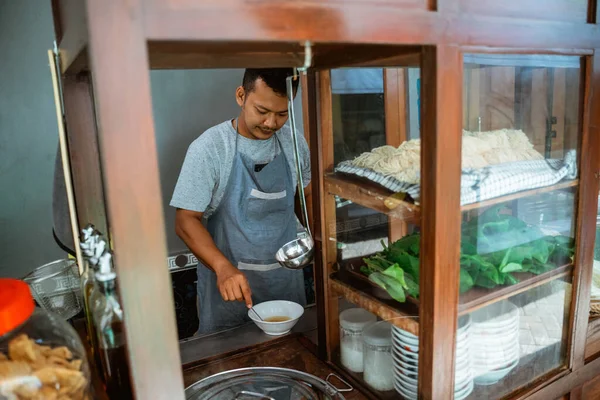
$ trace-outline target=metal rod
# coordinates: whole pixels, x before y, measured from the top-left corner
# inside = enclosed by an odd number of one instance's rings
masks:
[[[291,76],[286,79],[288,103],[288,112],[292,134],[294,149],[294,155],[297,175],[298,191],[300,198],[301,211],[303,215],[305,228],[307,230],[308,234],[312,236],[310,231],[304,188],[299,152],[295,118],[293,102],[294,97],[293,90],[293,86],[292,82],[295,77]]]
[[[79,230],[73,190],[70,162],[68,155],[68,150],[66,132],[64,124],[64,118],[58,72],[58,51],[48,50],[48,56],[52,80],[57,121],[62,165],[68,203],[69,213],[74,243],[74,249],[76,254],[76,258],[80,276],[83,272],[84,264],[79,241]]]

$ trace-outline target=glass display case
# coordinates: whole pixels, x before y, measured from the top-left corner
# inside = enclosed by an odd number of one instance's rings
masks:
[[[578,56],[506,54],[463,54],[463,119],[460,194],[461,227],[458,314],[455,348],[455,399],[501,399],[568,366],[568,328],[570,323],[578,193],[580,189],[578,163],[581,138],[580,118],[582,58]],[[419,343],[421,221],[422,151],[419,129],[411,129],[410,109],[420,107],[420,99],[410,95],[409,71],[419,68],[397,68],[404,79],[401,89],[384,85],[382,77],[394,70],[331,70],[331,87],[321,91],[321,96],[331,96],[331,109],[332,154],[332,168],[324,173],[325,192],[335,200],[325,211],[328,242],[336,245],[327,255],[327,264],[333,266],[328,285],[334,293],[394,325],[390,332],[390,387],[375,384],[345,362],[344,321],[340,321],[342,337],[329,341],[332,359],[379,398],[417,398]],[[367,86],[383,88],[383,94],[336,94],[336,80],[345,74]],[[399,96],[404,107],[398,118],[389,116],[390,103],[399,104],[392,96]],[[340,312],[341,303],[329,305],[330,312]],[[351,215],[363,215],[353,224]]]
[[[415,398],[430,400],[584,398],[582,385],[600,372],[600,319],[588,319],[592,289],[600,148],[600,62],[599,9],[596,1],[503,1],[450,0],[441,2],[358,0],[248,2],[244,0],[213,2],[142,0],[124,6],[116,0],[54,0],[53,4],[63,73],[64,112],[75,184],[77,215],[82,225],[104,217],[114,239],[115,262],[123,304],[133,384],[137,398],[184,398],[183,387],[220,370],[252,366],[283,365],[328,379],[334,369],[356,390],[343,393],[349,400]],[[311,153],[311,203],[316,306],[308,312],[318,328],[310,330],[311,341],[300,335],[273,339],[246,334],[245,328],[227,333],[238,349],[233,353],[218,336],[178,342],[165,260],[165,229],[149,75],[147,70],[260,67],[298,67],[302,73],[303,122]],[[365,360],[390,375],[365,374]],[[369,323],[351,320],[352,313],[367,315]],[[343,314],[349,307],[365,310]]]

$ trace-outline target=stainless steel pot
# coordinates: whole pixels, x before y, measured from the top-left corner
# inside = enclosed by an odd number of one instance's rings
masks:
[[[313,375],[296,370],[272,367],[254,367],[227,371],[210,376],[195,383],[185,389],[186,400],[344,400],[343,392],[352,391],[354,388],[337,375],[331,374],[324,380]],[[330,377],[335,377],[348,387],[339,389],[329,382]]]

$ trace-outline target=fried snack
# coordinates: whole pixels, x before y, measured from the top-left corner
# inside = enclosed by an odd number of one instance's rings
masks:
[[[33,399],[36,397],[37,393],[41,390],[37,387],[29,385],[20,385],[13,390],[13,393],[20,397],[18,398],[21,399]]]
[[[73,356],[71,352],[67,347],[63,346],[62,346],[50,350],[47,354],[46,357],[51,357],[49,356],[61,358],[68,360],[72,360]]]
[[[34,372],[33,375],[37,377],[40,380],[43,385],[50,385],[55,386],[58,382],[58,378],[54,368],[50,367],[46,367],[46,368],[41,369]]]
[[[41,355],[34,346],[36,344],[31,340],[24,334],[18,336],[9,342],[9,356],[11,360],[16,361],[25,361],[31,363],[36,361]]]
[[[54,387],[48,386],[43,386],[33,399],[36,400],[57,400],[58,398],[58,392]]]
[[[80,371],[82,366],[82,360],[78,359],[71,361],[67,366],[67,368],[78,371]]]
[[[46,366],[52,365],[53,366],[69,367],[71,362],[67,360],[67,359],[55,356],[51,356],[46,359]]]
[[[25,376],[30,374],[32,370],[30,366],[26,362],[16,361],[0,361],[0,382],[6,379],[19,376]]]
[[[17,383],[11,390],[13,395],[10,399],[27,400],[84,400],[88,398],[86,392],[88,381],[81,370],[82,366],[82,359],[73,359],[73,353],[65,346],[53,348],[49,346],[39,345],[26,335],[22,334],[9,341],[8,357],[0,352],[0,385],[4,379],[9,379],[13,377],[30,377],[35,383],[34,385]]]

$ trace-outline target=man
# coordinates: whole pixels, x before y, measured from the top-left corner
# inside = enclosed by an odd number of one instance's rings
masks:
[[[294,210],[294,197],[297,179],[293,151],[293,142],[290,128],[284,125],[288,119],[286,88],[286,78],[292,74],[292,69],[246,69],[241,86],[235,92],[236,101],[241,109],[239,116],[208,129],[189,146],[170,205],[176,208],[176,233],[199,259],[197,291],[198,295],[199,335],[238,326],[248,321],[247,310],[254,302],[259,303],[270,300],[289,300],[305,305],[303,272],[284,269],[276,261],[275,254],[282,245],[296,238],[298,225]],[[309,152],[304,138],[300,134],[299,145],[304,183],[308,184],[310,177]],[[299,83],[296,79],[293,86],[295,95]]]

